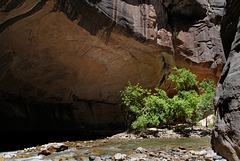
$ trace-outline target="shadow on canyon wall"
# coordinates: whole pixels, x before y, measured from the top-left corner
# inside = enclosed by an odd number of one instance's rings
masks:
[[[145,25],[134,27],[143,29],[143,32],[135,32],[133,23],[129,21],[133,16],[122,11],[123,15],[120,20],[121,24],[116,23],[117,6],[110,7],[111,17],[96,7],[104,1],[100,0],[57,0],[55,6],[46,11],[45,21],[40,23],[33,15],[49,4],[47,0],[42,0],[25,13],[19,15],[9,19],[0,25],[0,33],[10,40],[8,44],[2,36],[1,40],[7,47],[2,49],[0,59],[1,88],[0,95],[0,120],[1,142],[7,142],[0,145],[4,151],[17,149],[55,141],[78,140],[84,140],[103,137],[123,131],[127,127],[124,123],[125,116],[124,109],[116,103],[117,99],[109,101],[109,97],[118,92],[127,79],[140,79],[145,85],[160,86],[166,82],[170,69],[174,63],[169,47],[157,46],[156,42],[147,44],[141,43],[147,40],[143,35],[148,26],[145,17],[148,13],[143,13],[143,18],[138,18],[139,24]],[[178,13],[189,9],[183,8],[173,9],[177,6],[164,6],[158,1],[154,1],[156,20],[158,29],[164,29],[171,34],[176,34],[180,31],[187,31],[201,16],[188,17],[189,12]],[[23,5],[25,0],[18,1],[14,0],[2,0],[0,6],[6,6],[1,12],[8,12]],[[136,6],[142,5],[139,10],[144,11],[144,4],[151,4],[146,0],[139,1],[129,0],[124,0],[128,4]],[[173,46],[182,45],[183,41],[174,38]],[[102,89],[91,90],[93,96],[88,98],[87,91],[97,87]],[[27,26],[34,21],[38,22],[35,29]],[[109,43],[111,35],[115,35],[113,46]],[[98,93],[108,95],[102,98],[94,93]],[[180,64],[186,67],[185,62],[182,57]],[[42,29],[40,33],[37,25],[41,25]],[[202,73],[211,74],[210,70]],[[190,56],[191,52],[183,50]],[[13,30],[15,22],[17,30]],[[15,40],[19,43],[10,44]],[[134,37],[138,42],[128,37]],[[22,26],[27,27],[21,31]],[[1,93],[3,91],[8,92],[8,94]],[[62,91],[62,86],[67,89]],[[85,86],[79,89],[77,86]],[[109,89],[102,91],[104,87]],[[28,91],[37,92],[32,94]],[[24,45],[21,40],[26,41]],[[196,65],[197,71],[200,67]],[[39,78],[33,82],[35,77]],[[44,24],[48,22],[49,26]]]

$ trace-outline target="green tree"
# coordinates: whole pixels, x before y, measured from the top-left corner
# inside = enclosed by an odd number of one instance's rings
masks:
[[[186,119],[184,120],[193,125],[197,123],[204,115],[210,113],[213,109],[212,102],[214,94],[215,88],[214,82],[211,80],[205,80],[200,83],[196,80],[196,75],[191,73],[190,70],[184,69],[178,69],[177,67],[173,67],[174,74],[169,75],[169,80],[175,84],[175,89],[179,91],[173,98],[169,98],[166,93],[166,92],[161,89],[155,88],[155,91],[144,89],[138,84],[134,86],[129,82],[127,87],[121,92],[122,102],[127,106],[129,110],[135,117],[135,121],[133,121],[131,125],[134,129],[138,129],[143,130],[150,126],[158,126],[165,123],[170,124],[176,121],[178,126],[181,117]]]
[[[179,117],[183,117],[184,116],[187,121],[193,125],[197,120],[198,122],[198,118],[196,115],[199,105],[199,101],[198,88],[199,82],[196,80],[197,76],[188,70],[184,68],[178,69],[179,68],[175,67],[172,69],[174,70],[174,74],[169,75],[168,80],[172,81],[174,83],[175,87],[175,88],[178,92],[179,93],[172,98],[173,106],[177,115],[176,114],[177,121],[177,125],[178,123]]]
[[[168,98],[170,99],[172,103],[171,106],[172,104],[173,113],[175,113],[175,117],[177,120],[177,126],[179,123],[179,118],[185,118],[185,120],[189,122],[191,125],[195,124],[197,120],[196,119],[196,113],[198,109],[199,105],[199,97],[196,91],[192,90],[188,91],[179,91],[177,95],[176,95],[172,98]]]
[[[176,67],[174,67],[173,70],[174,70],[174,74],[169,75],[168,80],[172,81],[174,83],[175,87],[174,89],[176,89],[178,91],[187,90],[185,91],[193,90],[197,90],[197,87],[199,83],[196,79],[197,77],[196,75],[190,72],[190,70],[183,68],[179,69]]]
[[[121,91],[121,95],[123,102],[128,108],[135,116],[136,120],[132,122],[131,127],[132,125],[133,129],[138,129],[142,130],[146,129],[148,125],[158,126],[161,123],[165,123],[166,121],[165,116],[164,107],[166,103],[166,99],[168,98],[166,92],[160,89],[156,89],[157,93],[151,94],[151,90],[148,90],[144,89],[138,84],[134,86],[129,82],[127,88],[126,86],[124,91]]]

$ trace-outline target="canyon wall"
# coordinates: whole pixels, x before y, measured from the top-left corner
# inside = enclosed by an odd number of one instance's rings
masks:
[[[240,160],[240,127],[239,123],[240,119],[240,113],[239,109],[240,105],[240,79],[239,74],[240,68],[239,63],[240,65],[240,14],[239,9],[240,5],[240,1],[236,0],[228,0],[226,7],[226,13],[223,18],[221,32],[222,40],[227,61],[219,81],[216,91],[214,101],[216,113],[216,120],[215,125],[213,131],[212,144],[215,150],[220,154],[230,161],[236,161]]]
[[[127,0],[19,0],[1,0],[0,5],[0,114],[0,131],[36,131],[79,131],[87,135],[102,131],[105,135],[116,132],[125,127],[124,122],[125,117],[124,108],[119,105],[121,101],[119,91],[125,87],[128,81],[139,83],[146,88],[160,87],[166,90],[170,95],[172,91],[171,83],[166,82],[173,66],[188,68],[197,75],[200,81],[206,78],[210,78],[217,82],[225,61],[220,35],[220,21],[223,14],[224,1],[213,0],[209,1],[187,0],[147,0],[141,1]]]

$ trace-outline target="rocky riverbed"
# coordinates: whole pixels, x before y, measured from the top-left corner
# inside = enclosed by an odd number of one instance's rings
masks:
[[[210,129],[201,130],[195,128],[195,133],[194,131],[190,133],[190,137],[183,137],[183,133],[173,131],[165,129],[155,129],[151,128],[145,133],[128,133],[126,132],[102,139],[85,141],[68,141],[60,143],[49,143],[47,144],[16,151],[0,153],[0,161],[27,161],[44,160],[61,161],[65,160],[78,161],[82,160],[85,161],[109,161],[113,160],[120,161],[126,160],[133,161],[150,161],[152,160],[157,161],[186,160],[190,161],[205,160],[209,161],[214,160],[219,160],[224,161],[225,159],[221,156],[217,155],[211,148],[209,135],[202,136],[201,133],[205,133]]]

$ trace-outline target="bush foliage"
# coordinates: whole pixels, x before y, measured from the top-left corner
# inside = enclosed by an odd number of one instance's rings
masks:
[[[196,75],[192,73],[188,70],[183,68],[181,70],[174,66],[174,74],[170,74],[168,79],[175,85],[175,89],[179,92],[171,98],[169,98],[164,90],[157,88],[153,90],[145,89],[138,84],[133,86],[129,81],[125,89],[121,93],[122,100],[124,105],[126,105],[130,112],[134,115],[135,119],[131,125],[133,129],[138,129],[143,130],[150,126],[158,126],[162,124],[178,124],[180,120],[191,124],[192,125],[199,121],[205,114],[210,114],[213,110],[213,105],[212,101],[214,96],[215,88],[214,81],[210,80],[203,80],[200,84],[196,79]]]

